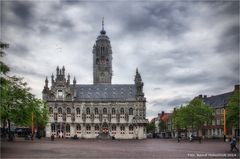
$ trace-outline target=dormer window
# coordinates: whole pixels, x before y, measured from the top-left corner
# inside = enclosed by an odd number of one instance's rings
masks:
[[[63,98],[63,91],[62,90],[58,90],[57,93],[58,98]]]

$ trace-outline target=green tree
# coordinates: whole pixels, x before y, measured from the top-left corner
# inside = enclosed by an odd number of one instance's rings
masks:
[[[154,133],[156,127],[154,122],[152,122],[148,124],[147,127],[147,132],[150,133]]]
[[[195,98],[193,100],[189,102],[186,106],[183,106],[179,108],[174,110],[173,115],[173,122],[174,126],[177,130],[181,129],[185,129],[198,130],[203,126],[205,122],[207,122],[211,121],[213,117],[212,112],[213,114],[213,109],[210,107],[204,104],[205,103],[201,100],[203,99]]]
[[[10,70],[8,66],[3,62],[1,57],[0,67],[1,79],[0,92],[1,97],[0,104],[1,104],[0,111],[0,116],[3,127],[5,130],[6,125],[8,125],[8,132],[10,132],[11,128],[10,129],[11,123],[13,123],[19,126],[29,126],[29,128],[32,124],[32,116],[34,116],[34,124],[38,126],[45,126],[47,122],[48,110],[45,103],[38,99],[33,95],[30,92],[30,88],[28,87],[26,82],[23,82],[23,78],[19,78],[15,76],[8,76],[7,74]],[[5,54],[3,50],[4,49],[8,48],[8,44],[2,43],[1,41],[0,45],[1,49],[1,56],[2,58]],[[9,135],[9,139],[11,139],[10,133],[8,133]]]
[[[239,115],[240,107],[240,92],[239,90],[235,90],[233,94],[230,99],[228,106],[227,105],[226,118],[228,127],[232,127],[231,126],[235,128],[239,129],[240,113]]]

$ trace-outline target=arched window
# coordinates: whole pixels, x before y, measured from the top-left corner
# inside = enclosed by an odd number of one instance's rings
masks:
[[[112,108],[112,114],[114,115],[116,113],[115,108]]]
[[[103,108],[103,114],[107,114],[107,108]]]
[[[87,124],[86,129],[87,134],[90,134],[91,132],[91,127],[92,126],[88,125]]]
[[[80,108],[76,108],[76,113],[79,114],[80,114]]]
[[[80,131],[81,129],[81,125],[79,124],[78,123],[76,127],[77,131]]]
[[[70,133],[70,125],[68,123],[66,126],[66,132]]]
[[[133,134],[133,125],[130,125],[129,128],[129,134]]]
[[[98,114],[98,108],[95,108],[95,114]]]
[[[120,110],[120,114],[123,115],[124,113],[124,108],[121,108]]]
[[[91,130],[91,126],[89,125],[87,125],[86,129],[89,130]]]
[[[49,113],[52,114],[53,114],[53,108],[51,107],[49,107]]]
[[[133,108],[130,108],[129,111],[129,115],[133,115]]]
[[[55,125],[53,124],[51,124],[51,132],[55,132]]]
[[[71,109],[69,108],[67,108],[67,114],[71,114]]]
[[[60,106],[58,109],[58,114],[62,114],[62,108]]]
[[[90,114],[90,108],[86,108],[86,114]]]
[[[116,131],[116,125],[112,125],[112,131]]]
[[[95,125],[95,131],[99,131],[99,126],[97,125]]]

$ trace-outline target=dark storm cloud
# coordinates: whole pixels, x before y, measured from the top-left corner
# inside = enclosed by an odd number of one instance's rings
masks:
[[[231,27],[226,28],[226,29],[220,36],[220,42],[216,48],[216,51],[219,53],[231,53],[235,54],[236,57],[239,51],[239,41],[239,25],[237,24],[234,25],[229,26]],[[238,20],[236,17],[236,21]]]
[[[171,37],[172,36],[177,36],[184,33],[188,28],[184,21],[180,20],[184,16],[186,16],[186,11],[187,11],[186,7],[176,5],[176,3],[168,2],[153,2],[151,3],[145,3],[149,5],[147,5],[142,7],[143,12],[138,16],[135,14],[131,14],[131,12],[127,15],[124,16],[125,26],[124,30],[126,30],[130,32],[136,32],[140,34],[142,33],[151,31],[153,29],[154,32],[160,34],[161,36],[166,35]]]
[[[47,77],[43,74],[42,74],[39,72],[30,68],[23,66],[20,65],[20,66],[13,65],[11,69],[19,74],[23,74],[27,76],[32,76],[43,79],[45,77]]]
[[[13,54],[19,57],[21,57],[28,56],[30,53],[30,51],[28,47],[26,46],[28,45],[18,44],[13,44],[12,46],[11,44],[8,52],[11,54]]]
[[[11,8],[13,12],[19,19],[25,23],[30,21],[32,17],[33,11],[32,12],[33,6],[34,6],[32,2],[26,1],[14,1],[13,3],[12,1],[12,5]]]
[[[32,23],[34,20],[34,7],[35,7],[33,2],[27,1],[21,1],[5,2],[7,1],[3,2],[4,6],[5,6],[4,2],[5,3],[10,5],[10,12],[12,12],[16,18],[11,17],[11,19],[9,16],[3,17],[6,18],[6,21],[13,25],[24,27],[30,27]]]

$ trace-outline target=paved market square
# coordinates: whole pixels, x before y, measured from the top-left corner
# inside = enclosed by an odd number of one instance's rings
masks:
[[[27,140],[19,139],[13,142],[1,141],[1,158],[3,159],[12,158],[38,158],[36,159],[45,158],[43,159],[52,158],[136,158],[140,159],[157,158],[238,158],[237,153],[231,153],[230,150],[229,142],[225,142],[218,140],[211,140],[203,141],[201,144],[196,141],[195,142],[183,141],[179,143],[174,139],[156,139],[134,140],[86,140],[58,139],[54,141],[45,138],[45,139],[31,141],[31,140],[25,141]]]

